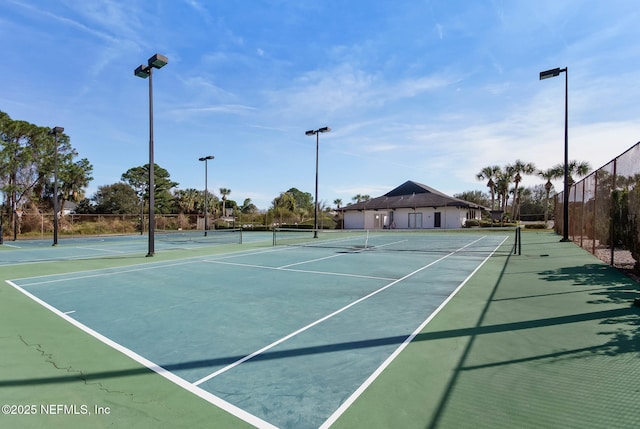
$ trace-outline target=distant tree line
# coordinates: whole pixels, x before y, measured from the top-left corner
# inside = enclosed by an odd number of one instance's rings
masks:
[[[20,232],[21,216],[25,213],[52,213],[54,200],[53,189],[55,162],[57,157],[58,200],[61,208],[66,201],[76,203],[75,212],[79,214],[143,214],[149,211],[148,164],[130,168],[122,174],[119,182],[100,186],[93,196],[85,196],[85,190],[92,180],[93,166],[86,158],[78,158],[78,154],[71,144],[69,136],[64,133],[57,134],[57,143],[49,128],[10,118],[8,114],[0,111],[0,188],[3,198],[0,214],[1,225],[11,225],[14,236]],[[167,170],[155,163],[155,212],[161,214],[204,215],[205,207],[210,217],[225,219],[246,215],[253,219],[262,216],[262,223],[310,225],[314,215],[314,200],[311,194],[292,187],[276,196],[267,210],[260,211],[248,197],[240,204],[229,198],[232,189],[218,188],[218,195],[209,191],[205,205],[205,191],[191,188],[178,190],[179,183],[172,180]],[[516,160],[513,164],[487,166],[475,175],[478,180],[486,181],[488,192],[468,191],[453,196],[502,212],[511,219],[528,213],[543,214],[546,221],[550,212],[550,199],[554,192],[551,180],[563,177],[563,165],[558,165],[546,170],[539,170],[531,163]],[[339,221],[333,208],[321,200],[318,205],[322,224]],[[588,163],[573,161],[569,164],[570,183],[574,177],[586,175],[590,168]],[[520,185],[524,175],[537,175],[547,182],[525,189]],[[356,194],[351,200],[356,203],[371,199],[369,195]],[[338,210],[344,204],[340,198],[332,202]]]
[[[513,164],[508,164],[503,167],[496,165],[485,167],[475,175],[477,180],[486,180],[486,185],[488,189],[488,194],[480,191],[469,191],[454,195],[454,197],[479,204],[492,210],[500,210],[504,216],[513,219],[519,219],[524,215],[542,215],[545,222],[549,219],[551,204],[551,198],[555,193],[554,187],[551,181],[564,177],[564,164],[558,164],[545,170],[537,169],[533,163],[516,160]],[[592,167],[586,161],[569,161],[568,170],[568,180],[570,187],[574,182],[574,176],[583,177],[587,175]],[[526,188],[520,186],[525,175],[536,175],[547,182]]]

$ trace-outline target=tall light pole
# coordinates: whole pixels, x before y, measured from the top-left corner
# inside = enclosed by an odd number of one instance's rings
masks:
[[[563,213],[563,237],[561,241],[565,242],[570,241],[568,236],[569,230],[569,197],[568,150],[568,70],[566,66],[565,68],[556,68],[540,72],[540,80],[558,76],[561,73],[565,72],[565,114],[564,147],[564,172]]]
[[[305,132],[305,135],[309,136],[316,135],[316,152],[315,185],[315,193],[314,216],[314,238],[318,238],[318,208],[319,204],[318,199],[318,165],[319,143],[319,134],[332,131],[329,127],[323,127],[316,130],[310,130]]]
[[[49,132],[49,134],[54,136],[55,147],[54,158],[54,180],[53,203],[54,214],[53,221],[54,229],[53,244],[51,245],[56,246],[58,243],[58,219],[59,215],[58,198],[58,142],[57,135],[64,132],[64,128],[56,126],[52,128]]]
[[[149,168],[149,178],[148,182],[149,190],[149,231],[148,252],[147,257],[152,257],[155,252],[154,248],[155,218],[155,199],[154,166],[154,149],[153,126],[153,96],[152,73],[153,68],[161,68],[168,63],[168,58],[160,54],[156,54],[148,59],[148,65],[140,65],[134,71],[135,76],[142,78],[149,78]]]
[[[208,197],[208,182],[207,184],[208,177],[208,172],[207,170],[208,160],[213,160],[214,156],[212,155],[199,158],[199,161],[205,161],[205,182],[204,205],[204,236],[207,237],[208,225],[208,207],[207,203]]]

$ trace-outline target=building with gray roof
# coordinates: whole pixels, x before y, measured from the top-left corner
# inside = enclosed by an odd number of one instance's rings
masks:
[[[487,208],[474,203],[452,197],[423,184],[412,181],[407,181],[382,196],[349,205],[340,209],[343,213],[344,229],[381,229],[385,228],[412,229],[445,229],[460,228],[464,226],[466,221],[470,219],[480,220],[482,210],[488,210]]]

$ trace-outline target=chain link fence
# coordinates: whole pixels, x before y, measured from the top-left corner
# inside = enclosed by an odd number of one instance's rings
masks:
[[[611,265],[621,269],[640,272],[640,141],[628,150],[580,181],[572,185],[569,192],[569,239]],[[556,196],[555,213],[555,230],[559,235],[564,231],[563,220],[564,200],[562,191]]]

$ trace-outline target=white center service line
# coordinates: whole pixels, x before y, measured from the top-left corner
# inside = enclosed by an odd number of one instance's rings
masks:
[[[305,273],[314,274],[334,276],[338,276],[360,278],[380,280],[390,281],[397,280],[393,278],[361,275],[355,274],[331,272],[312,270],[291,269],[289,268],[265,266],[261,265],[237,263],[228,262],[217,260],[207,260],[204,262],[226,265],[236,266],[250,268],[269,270],[284,271]],[[297,265],[296,263],[291,265]]]

